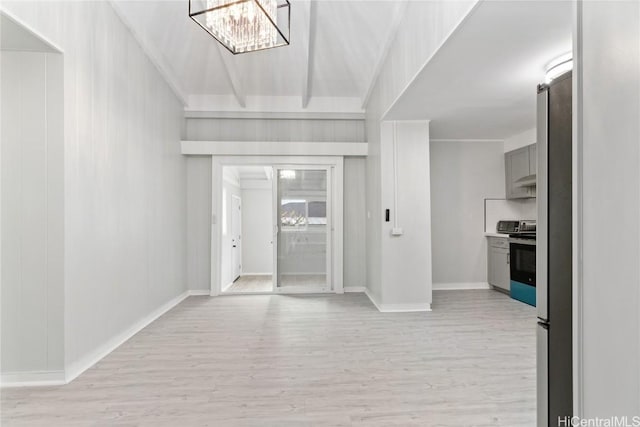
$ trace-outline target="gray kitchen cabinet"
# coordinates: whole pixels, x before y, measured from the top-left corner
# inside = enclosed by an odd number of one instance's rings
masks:
[[[510,260],[508,238],[490,237],[488,243],[488,283],[499,290],[509,292],[510,290]]]
[[[529,150],[529,165],[530,174],[537,174],[537,148],[536,150],[537,144],[533,144],[528,146]]]
[[[535,144],[527,146],[505,153],[506,198],[511,199],[535,197],[535,176],[537,168],[537,157]],[[528,182],[523,186],[523,180]]]

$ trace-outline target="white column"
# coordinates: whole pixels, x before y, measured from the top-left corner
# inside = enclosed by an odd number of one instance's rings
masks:
[[[430,311],[432,288],[431,247],[429,134],[429,121],[386,121],[381,124],[381,201],[383,213],[381,227],[381,251],[382,283],[379,307],[382,311]],[[390,215],[387,223],[384,213],[388,208]]]

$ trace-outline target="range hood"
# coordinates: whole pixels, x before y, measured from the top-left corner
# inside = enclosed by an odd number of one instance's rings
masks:
[[[514,184],[518,187],[536,187],[536,174],[530,174],[532,175],[525,176],[517,180],[516,180]]]

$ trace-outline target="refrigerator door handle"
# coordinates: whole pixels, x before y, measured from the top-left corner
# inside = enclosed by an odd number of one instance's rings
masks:
[[[542,323],[538,323],[537,330],[537,423],[537,427],[549,427],[549,402],[548,389],[549,385],[548,378],[549,373],[548,358],[548,324]]]
[[[548,122],[549,94],[548,87],[540,86],[538,91],[537,104],[537,185],[537,205],[536,284],[537,317],[547,320],[548,316],[548,205]]]

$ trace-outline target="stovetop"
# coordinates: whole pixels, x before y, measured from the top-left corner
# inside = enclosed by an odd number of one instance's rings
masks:
[[[513,233],[509,234],[509,237],[516,238],[531,240],[535,240],[536,238],[536,232],[522,232],[520,233]]]

